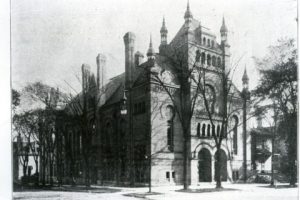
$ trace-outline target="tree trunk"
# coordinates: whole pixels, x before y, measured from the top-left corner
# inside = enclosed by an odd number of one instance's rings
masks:
[[[53,163],[54,162],[50,161],[50,185],[53,186]]]
[[[188,158],[187,149],[187,140],[185,135],[184,142],[183,157],[183,182],[184,190],[187,190],[188,188],[188,182],[187,171],[188,165],[187,167],[188,163],[188,159],[187,156]],[[186,133],[184,133],[185,134],[186,136]]]
[[[217,150],[215,156],[216,154],[215,161],[215,174],[216,188],[222,188],[221,181],[221,164],[220,160],[221,162],[220,158],[221,160],[220,155],[220,146],[217,146]]]
[[[38,166],[39,168],[38,163],[38,159],[33,160],[35,161],[35,168],[36,166],[35,174],[38,174],[39,173]]]

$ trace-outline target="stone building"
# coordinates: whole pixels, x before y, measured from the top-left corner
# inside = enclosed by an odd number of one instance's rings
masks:
[[[223,98],[223,89],[220,74],[230,71],[230,47],[227,37],[228,31],[224,17],[220,30],[221,42],[217,41],[216,35],[194,18],[188,4],[184,17],[184,23],[173,39],[168,43],[168,31],[164,18],[160,29],[161,41],[157,54],[153,47],[151,38],[145,61],[143,55],[135,49],[135,33],[129,32],[124,35],[125,55],[125,72],[109,80],[106,79],[105,70],[106,58],[100,54],[97,58],[97,72],[96,79],[83,65],[83,78],[87,73],[96,86],[98,91],[90,93],[95,95],[97,103],[95,115],[91,115],[91,126],[95,128],[95,134],[91,136],[93,149],[91,175],[94,183],[135,183],[135,185],[148,183],[150,176],[152,185],[174,185],[183,183],[183,133],[179,117],[172,102],[170,95],[175,99],[179,99],[177,90],[180,88],[178,70],[175,66],[171,52],[178,51],[182,55],[180,59],[185,59],[184,65],[188,70],[195,65],[206,70],[207,78],[205,88],[214,125],[210,121],[201,96],[196,103],[190,126],[188,146],[188,163],[187,171],[189,184],[195,184],[214,181],[215,169],[215,155],[217,149],[213,137],[220,137],[221,133]],[[222,181],[235,181],[242,175],[243,159],[246,154],[247,168],[250,169],[251,159],[249,137],[243,142],[243,100],[240,92],[233,84],[229,94],[230,102],[228,106],[229,120],[228,132],[221,146]],[[75,131],[76,135],[73,140],[78,149],[77,157],[80,157],[82,145],[82,138],[79,131]],[[154,72],[163,83],[155,82],[151,77]],[[248,78],[245,70],[243,82],[247,89]],[[82,164],[78,164],[77,174],[82,171]],[[192,91],[194,86],[191,84],[187,90]],[[83,82],[83,90],[88,86]]]

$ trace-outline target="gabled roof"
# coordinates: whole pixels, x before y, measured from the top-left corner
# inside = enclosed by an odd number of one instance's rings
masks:
[[[100,95],[99,99],[100,97],[99,107],[104,106],[102,105],[107,105],[115,103],[121,100],[123,96],[122,95],[124,90],[125,82],[125,72],[121,74],[110,79],[110,81],[100,90],[104,93],[98,95]]]
[[[200,34],[200,28],[201,30],[201,34],[215,38],[216,38],[216,35],[208,28],[201,25],[200,21],[196,20],[197,19],[192,19],[189,25],[189,27],[188,31],[192,33],[193,33],[194,37],[193,38],[189,38],[189,41],[194,42],[200,44],[200,37],[196,37]],[[177,33],[173,39],[170,43],[171,46],[176,46],[180,44],[183,40],[183,38],[181,38],[185,35],[186,29],[185,24],[183,24],[180,29]],[[219,47],[219,46],[217,43],[214,48]]]

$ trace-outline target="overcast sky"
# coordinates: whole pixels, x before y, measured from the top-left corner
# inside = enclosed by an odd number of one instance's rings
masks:
[[[184,22],[183,16],[186,9],[187,0],[91,0],[87,1],[73,0],[12,0],[12,8],[11,12],[12,20],[11,28],[12,42],[12,79],[13,87],[19,89],[27,83],[39,80],[54,86],[58,86],[67,92],[71,90],[66,81],[76,90],[80,91],[80,84],[76,77],[79,73],[82,63],[88,63],[95,71],[96,63],[96,57],[98,53],[104,53],[107,57],[108,76],[111,77],[124,72],[124,48],[123,37],[126,32],[130,31],[136,33],[136,49],[145,54],[148,48],[150,32],[152,34],[154,46],[157,52],[160,41],[160,29],[163,16],[165,16],[169,42],[173,38]],[[251,57],[261,57],[266,54],[268,46],[276,43],[277,39],[287,37],[297,38],[297,1],[291,0],[190,0],[190,5],[194,18],[200,20],[203,25],[211,29],[217,36],[219,42],[219,32],[223,14],[229,31],[229,41],[232,53],[232,60],[236,61],[241,58],[233,81],[241,89],[241,77],[246,64],[250,80],[250,88],[256,87],[258,75]]]

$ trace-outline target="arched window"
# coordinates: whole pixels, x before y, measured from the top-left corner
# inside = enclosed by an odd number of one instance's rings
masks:
[[[211,132],[210,128],[211,128],[210,124],[208,124],[207,129],[207,137],[210,137],[210,132]]]
[[[207,46],[210,47],[210,39],[208,39],[207,42],[208,43]]]
[[[219,56],[217,59],[217,66],[220,67],[221,67],[221,58]]]
[[[218,125],[217,128],[217,137],[221,136],[220,135],[220,125]]]
[[[205,58],[206,60],[205,56],[206,58],[204,51],[201,55],[201,63],[204,64],[205,64]]]
[[[233,148],[234,154],[237,154],[238,150],[238,144],[237,146],[238,139],[237,141],[238,137],[237,139],[238,135],[237,131],[238,125],[238,118],[235,114],[233,117]]]
[[[203,124],[202,127],[202,136],[205,137],[205,134],[206,124]]]
[[[168,148],[172,153],[174,149],[174,136],[173,127],[174,111],[173,106],[169,105],[167,105],[165,111],[165,115],[167,119],[168,126],[167,131],[167,142]]]
[[[210,67],[211,63],[211,57],[208,53],[207,58],[207,63]]]
[[[213,123],[212,128],[212,136],[215,136],[215,130],[216,132],[215,128],[215,125]]]
[[[197,136],[200,137],[200,123],[198,123],[197,128]]]
[[[214,41],[212,39],[211,43],[211,47],[214,48]]]
[[[197,50],[196,53],[196,62],[199,62],[200,60],[201,55],[199,50]]]
[[[172,131],[171,127],[168,127],[167,130],[167,144],[170,151],[173,151],[172,138]]]
[[[203,45],[206,45],[206,38],[204,36],[203,41]]]
[[[214,56],[212,56],[212,66],[216,66],[216,57]]]

